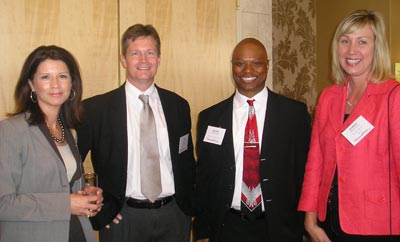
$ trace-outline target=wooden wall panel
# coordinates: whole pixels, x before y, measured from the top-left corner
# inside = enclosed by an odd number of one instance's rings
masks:
[[[390,40],[390,0],[338,0],[332,1],[320,0],[316,0],[317,40],[317,76],[316,80],[317,92],[319,94],[326,87],[332,84],[330,77],[330,51],[331,41],[338,24],[345,16],[358,9],[366,9],[380,12],[384,17],[387,30],[387,37],[389,42]]]
[[[118,86],[125,81],[125,70],[120,67],[118,53],[120,36],[128,26],[139,22],[153,24],[159,31],[162,42],[162,61],[156,81],[160,86],[170,89],[185,97],[191,103],[193,123],[195,125],[199,111],[229,96],[235,90],[231,80],[230,59],[232,50],[236,42],[235,0],[216,1],[212,0],[122,0],[118,1],[84,0],[1,0],[0,17],[0,27],[2,34],[0,41],[0,52],[3,56],[0,63],[0,119],[5,118],[5,113],[14,110],[13,91],[24,60],[32,50],[40,45],[56,44],[66,48],[74,54],[80,63],[84,82],[84,98],[102,93]]]
[[[0,64],[0,119],[5,118],[5,113],[13,111],[14,106],[13,91],[24,61],[28,54],[38,46],[55,44],[67,49],[75,56],[80,64],[83,78],[84,98],[100,93],[118,86],[119,71],[118,56],[118,1],[88,0],[71,0],[67,1],[57,0],[1,0],[0,17],[0,27],[2,34],[0,41],[0,52],[2,56]]]
[[[236,43],[236,25],[235,0],[218,1],[212,0],[166,0],[162,1],[152,0],[120,0],[120,35],[130,26],[136,23],[151,24],[158,30],[161,40],[161,64],[156,77],[156,83],[160,86],[172,90],[187,99],[191,105],[193,126],[195,127],[199,111],[222,100],[233,93],[234,87],[231,77],[230,60],[232,51]],[[125,70],[121,67],[121,82],[125,81]]]
[[[399,15],[400,9],[400,1],[396,0],[391,0],[390,5],[390,28],[389,25],[387,31],[390,31],[390,44],[391,56],[392,64],[396,63],[400,63],[400,13]]]

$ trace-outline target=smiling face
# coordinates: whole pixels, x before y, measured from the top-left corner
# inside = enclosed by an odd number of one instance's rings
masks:
[[[246,96],[250,98],[254,96],[265,88],[265,84],[268,72],[268,57],[264,46],[258,41],[252,38],[243,40],[238,44],[234,50],[232,57],[232,70],[233,78],[236,84],[239,93]]]
[[[32,91],[36,92],[38,105],[45,114],[49,111],[52,110],[58,111],[63,103],[67,100],[70,94],[72,83],[72,79],[69,70],[67,66],[64,62],[60,60],[55,60],[47,59],[40,63],[34,75],[33,80],[29,80],[29,84]]]
[[[123,66],[127,71],[127,79],[129,82],[140,90],[144,91],[152,84],[160,63],[160,58],[154,39],[151,37],[138,37],[134,42],[130,41],[125,55],[121,55],[121,62]]]
[[[374,55],[375,41],[375,37],[369,26],[365,25],[364,27],[357,31],[353,33],[349,33],[344,35],[339,38],[338,49],[339,58],[339,62],[344,71],[349,75],[351,79],[360,79],[367,80],[371,72]]]

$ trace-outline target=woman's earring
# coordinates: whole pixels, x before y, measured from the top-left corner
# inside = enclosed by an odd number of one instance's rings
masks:
[[[71,88],[70,96],[69,96],[68,100],[71,101],[75,98],[76,93],[73,88],[72,90]]]
[[[36,92],[31,90],[30,94],[30,98],[32,102],[33,103],[37,103],[37,97]]]

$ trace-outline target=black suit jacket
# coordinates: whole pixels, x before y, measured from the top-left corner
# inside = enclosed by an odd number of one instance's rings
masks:
[[[128,153],[127,148],[128,144],[126,119],[127,121],[125,85],[107,93],[90,98],[84,101],[84,105],[86,117],[84,125],[77,129],[78,135],[78,146],[83,160],[90,150],[94,169],[98,176],[99,186],[103,189],[104,205],[100,213],[91,219],[92,224],[95,229],[100,229],[111,222],[120,211],[125,201],[125,196],[127,176],[127,157]],[[156,86],[161,102],[167,125],[175,187],[175,196],[177,203],[184,213],[190,215],[192,211],[193,190],[194,176],[194,168],[195,162],[193,152],[193,146],[191,132],[191,126],[190,107],[186,100],[174,93]],[[189,134],[188,149],[179,154],[179,147],[180,137]]]
[[[268,90],[267,108],[262,139],[260,158],[260,179],[266,214],[265,222],[271,242],[302,241],[304,216],[297,209],[303,178],[305,164],[308,151],[310,135],[310,118],[305,104],[284,97]],[[223,226],[224,217],[231,207],[235,183],[235,162],[232,130],[233,96],[203,111],[199,115],[198,125],[197,152],[198,156],[197,167],[196,189],[197,215],[194,222],[195,239],[208,238],[212,241],[218,241],[221,226]],[[227,129],[221,145],[212,144],[203,141],[208,125]]]

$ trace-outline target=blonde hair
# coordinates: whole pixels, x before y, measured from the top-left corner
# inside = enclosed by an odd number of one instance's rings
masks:
[[[385,32],[385,26],[383,18],[380,13],[366,10],[356,10],[341,21],[337,28],[332,41],[331,50],[332,58],[331,75],[333,80],[336,84],[343,85],[347,74],[341,66],[339,61],[338,46],[340,37],[346,34],[353,33],[368,25],[373,33],[375,38],[374,56],[371,69],[371,73],[372,73],[370,82],[377,83],[384,81],[391,77],[391,68],[390,55]]]

